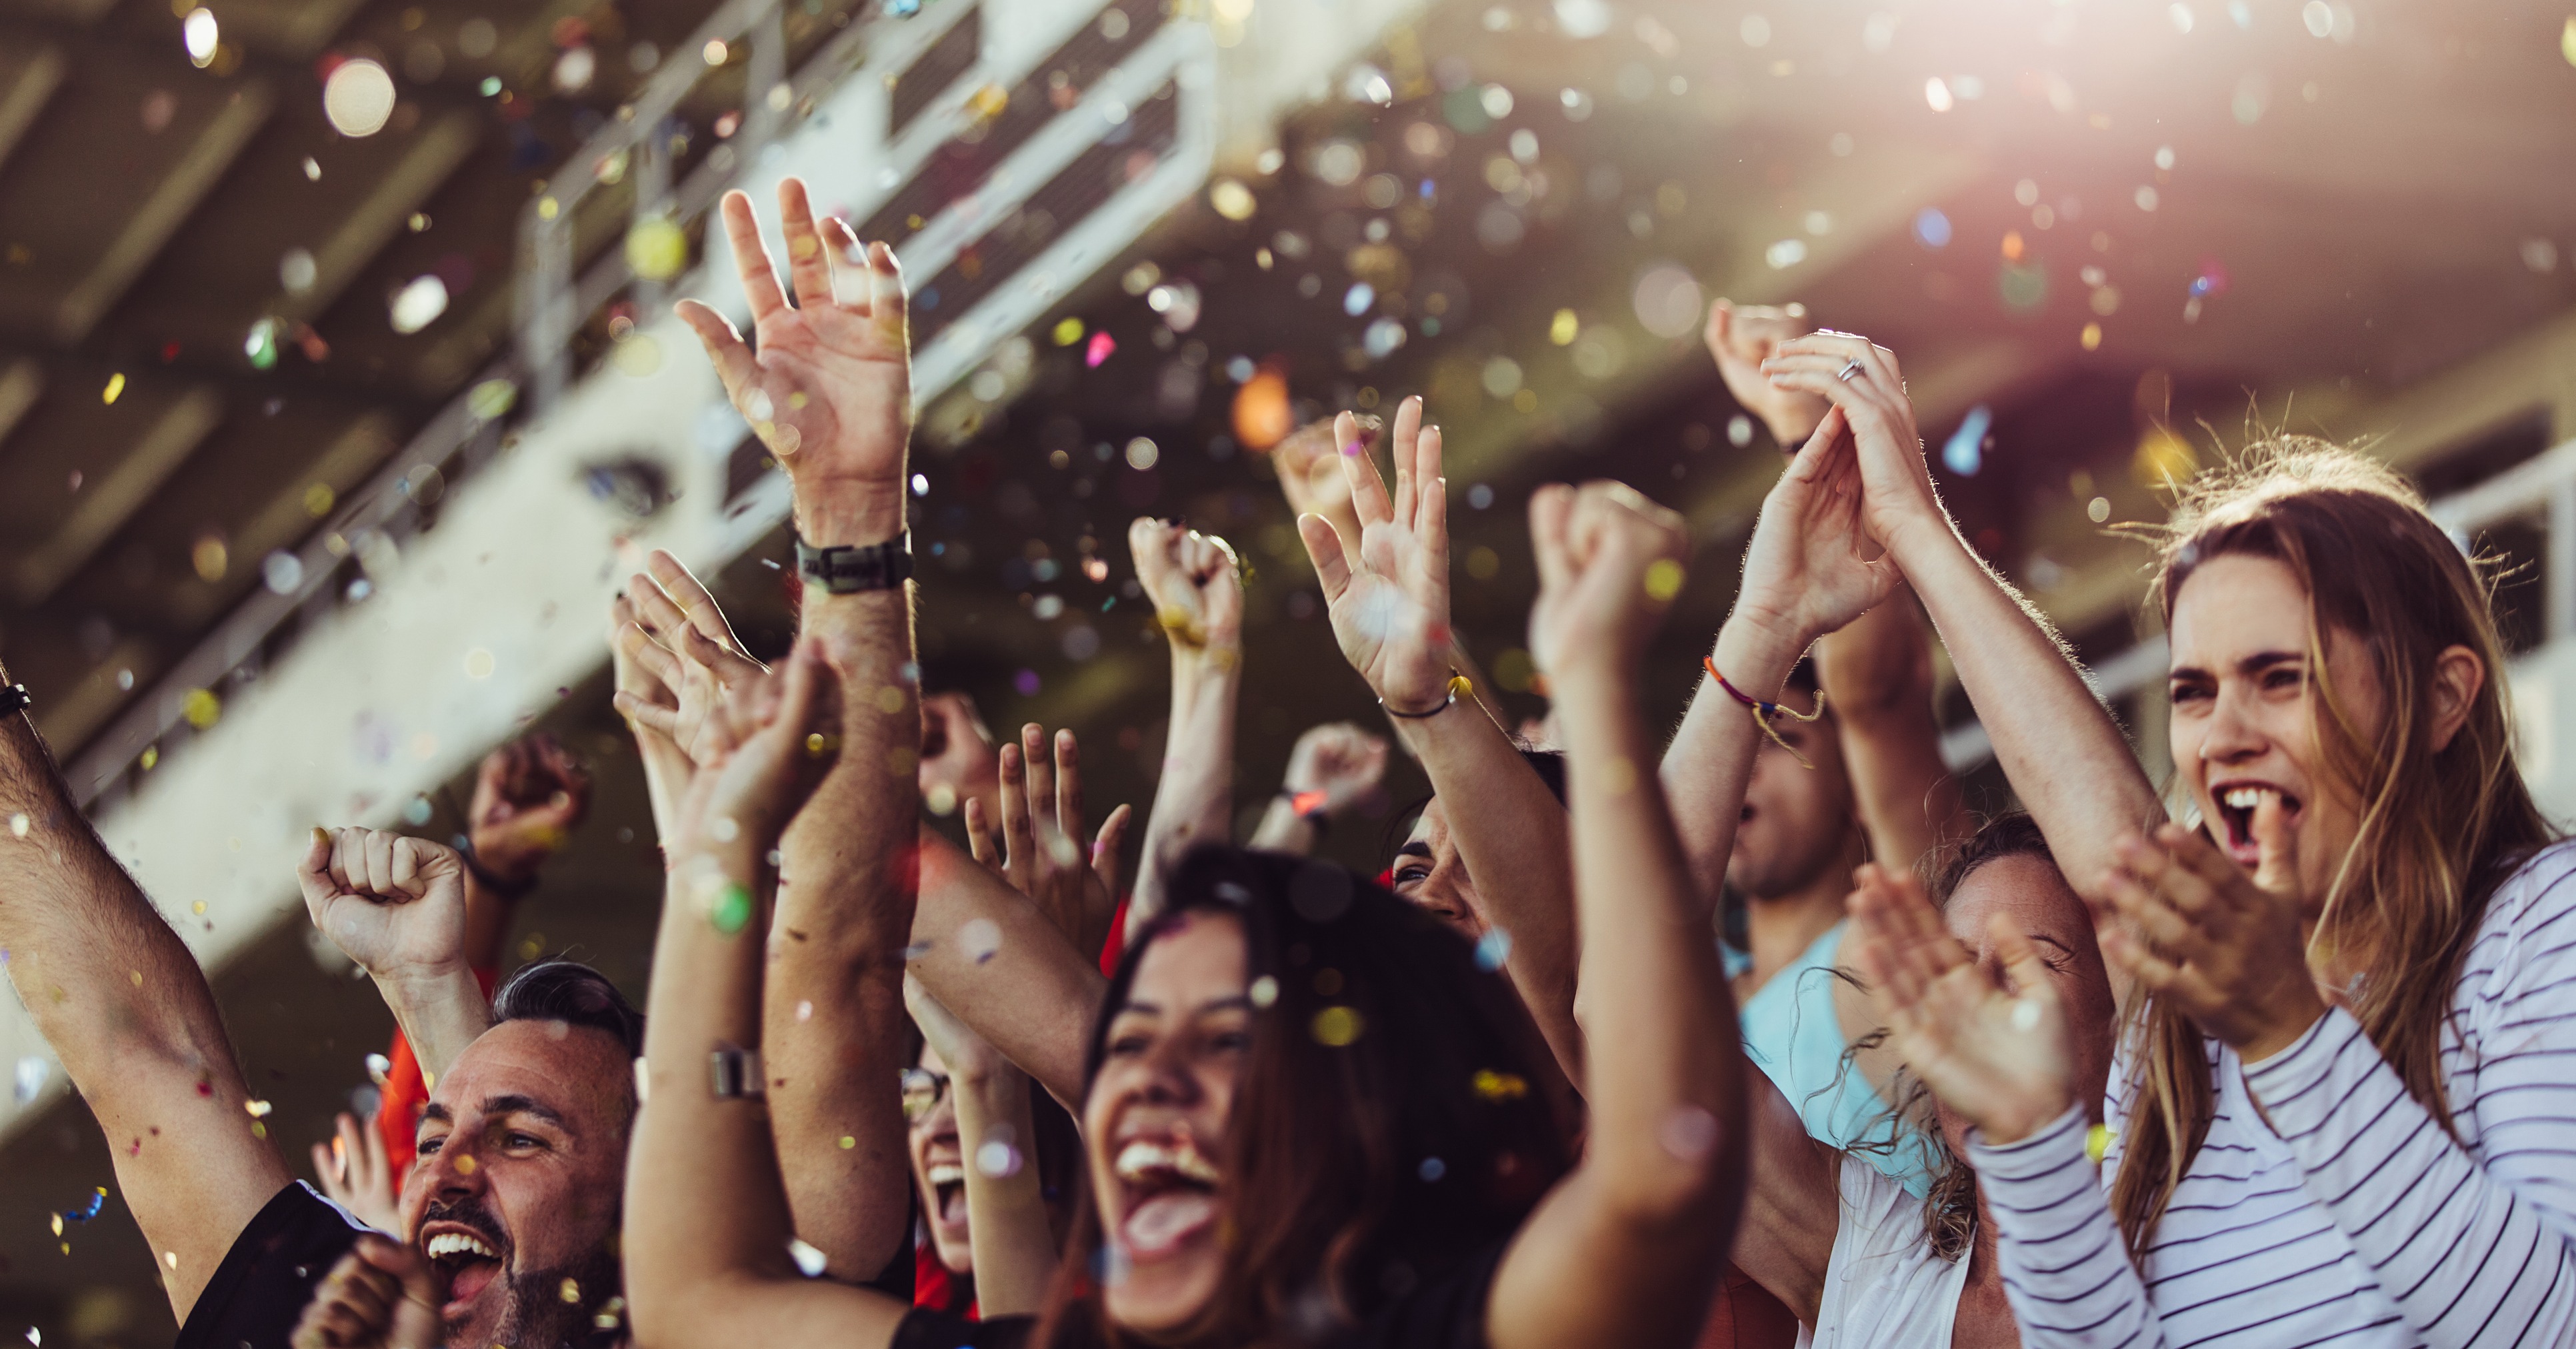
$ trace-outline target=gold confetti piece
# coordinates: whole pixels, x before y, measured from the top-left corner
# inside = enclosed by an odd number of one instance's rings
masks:
[[[1364,1031],[1364,1019],[1356,1009],[1347,1006],[1335,1005],[1326,1008],[1316,1014],[1310,1027],[1314,1040],[1328,1047],[1344,1047],[1356,1041]]]
[[[1649,597],[1658,602],[1669,601],[1680,592],[1685,578],[1684,568],[1673,559],[1658,559],[1648,566],[1644,574],[1644,588]]]
[[[854,1149],[856,1140],[853,1136],[845,1135],[838,1140],[840,1148],[847,1150]]]
[[[111,374],[103,392],[102,403],[113,405],[126,387],[126,376],[121,372]]]
[[[255,1118],[263,1118],[272,1112],[273,1106],[271,1102],[264,1100],[252,1100],[244,1102],[244,1107],[247,1113]]]
[[[470,1155],[460,1155],[456,1160],[455,1166],[460,1173],[470,1175],[478,1168],[474,1158]]]
[[[1488,1070],[1477,1070],[1470,1081],[1479,1098],[1491,1102],[1519,1099],[1527,1094],[1529,1084],[1519,1075]]]
[[[581,1294],[578,1282],[571,1278],[566,1278],[561,1281],[559,1289],[559,1297],[565,1304],[578,1304]]]
[[[175,1251],[164,1251],[164,1261],[167,1267],[174,1270],[177,1268],[178,1258]]]
[[[2097,1124],[2089,1128],[2086,1139],[2086,1151],[2089,1159],[2098,1164],[2106,1154],[2111,1140],[2111,1131],[2106,1124]]]

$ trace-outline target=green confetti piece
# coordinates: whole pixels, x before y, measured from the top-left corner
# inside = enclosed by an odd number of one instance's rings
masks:
[[[730,936],[740,933],[750,922],[753,910],[753,901],[749,889],[739,884],[728,884],[718,897],[711,911],[710,917],[715,929],[723,935]]]

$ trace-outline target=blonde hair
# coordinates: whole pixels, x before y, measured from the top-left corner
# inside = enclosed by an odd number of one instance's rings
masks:
[[[2184,487],[2172,524],[2162,530],[2153,598],[2170,628],[2176,597],[2196,567],[2220,555],[2263,556],[2290,568],[2309,600],[2312,707],[2325,770],[2362,803],[2356,842],[2334,868],[2309,953],[2354,952],[2365,961],[2347,1005],[2379,1051],[2447,1132],[2453,1128],[2440,1068],[2441,1037],[2463,958],[2495,887],[2553,834],[2515,767],[2501,643],[2492,611],[2492,571],[2472,561],[2426,513],[2420,496],[2388,467],[2313,437],[2283,436],[2267,440]],[[2110,1200],[2133,1256],[2141,1254],[2206,1135],[2215,1106],[2212,1067],[2203,1035],[2178,1008],[2142,996],[2124,1010],[2124,1029],[2136,1051],[2124,1153]],[[2437,750],[2426,709],[2434,661],[2451,647],[2465,647],[2486,672],[2456,734]],[[2354,638],[2371,662],[2388,710],[2379,727],[2360,726],[2329,678],[2324,643],[2336,631]]]

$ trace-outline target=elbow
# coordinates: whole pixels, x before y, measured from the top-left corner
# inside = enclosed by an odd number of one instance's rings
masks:
[[[1657,1133],[1658,1137],[1631,1157],[1604,1167],[1603,1197],[1613,1220],[1626,1230],[1653,1241],[1724,1240],[1737,1224],[1746,1190],[1747,1163],[1742,1118],[1724,1119],[1684,1109]]]
[[[697,1349],[733,1338],[740,1327],[740,1313],[746,1298],[757,1297],[759,1280],[740,1272],[672,1271],[665,1277],[627,1280],[628,1324],[632,1349]]]

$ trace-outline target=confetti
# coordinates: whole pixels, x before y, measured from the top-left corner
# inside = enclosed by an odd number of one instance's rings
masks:
[[[2098,1165],[2106,1154],[2111,1140],[2111,1130],[2106,1124],[2095,1124],[2088,1130],[2086,1138],[2086,1152],[2089,1159]]]
[[[119,372],[111,375],[102,393],[102,404],[113,405],[127,386],[126,376]]]
[[[1424,1182],[1430,1183],[1439,1181],[1445,1175],[1446,1169],[1445,1162],[1437,1156],[1424,1158],[1416,1172]]]
[[[26,1055],[15,1062],[13,1090],[15,1102],[22,1105],[32,1101],[42,1093],[51,1076],[51,1062],[42,1055]]]
[[[1023,1163],[1020,1152],[1005,1138],[988,1138],[975,1152],[975,1161],[979,1172],[988,1177],[998,1179],[1008,1178],[1019,1173]]]
[[[1315,1041],[1328,1047],[1345,1047],[1355,1042],[1364,1033],[1364,1018],[1356,1009],[1343,1005],[1333,1005],[1320,1010],[1312,1020],[1310,1031]]]
[[[1710,1112],[1697,1106],[1681,1106],[1670,1112],[1658,1130],[1659,1140],[1668,1153],[1684,1162],[1695,1162],[1706,1158],[1715,1146],[1719,1130],[1718,1122]]]
[[[829,1262],[822,1251],[800,1239],[791,1237],[786,1245],[791,1257],[802,1275],[808,1278],[817,1278],[823,1275]]]
[[[1528,1093],[1528,1083],[1520,1075],[1485,1069],[1476,1072],[1471,1079],[1472,1089],[1479,1098],[1490,1103],[1520,1099]]]
[[[9,828],[14,836],[23,838],[28,834],[30,826],[29,818],[23,811],[11,815],[9,822]]]
[[[1474,962],[1480,971],[1489,973],[1502,969],[1512,949],[1512,940],[1508,931],[1498,926],[1488,929],[1478,940],[1474,949]]]
[[[1251,982],[1248,991],[1248,998],[1255,1008],[1268,1008],[1276,1002],[1278,995],[1278,981],[1270,975],[1262,975]]]
[[[976,918],[962,925],[958,930],[957,937],[960,950],[968,959],[977,964],[985,963],[997,954],[1003,939],[999,926],[990,919]]]
[[[1094,332],[1086,348],[1085,357],[1086,366],[1093,369],[1101,366],[1117,350],[1117,342],[1108,332]]]
[[[738,934],[750,923],[753,911],[753,899],[748,889],[740,884],[728,884],[721,891],[711,909],[710,919],[717,932],[728,937]]]

